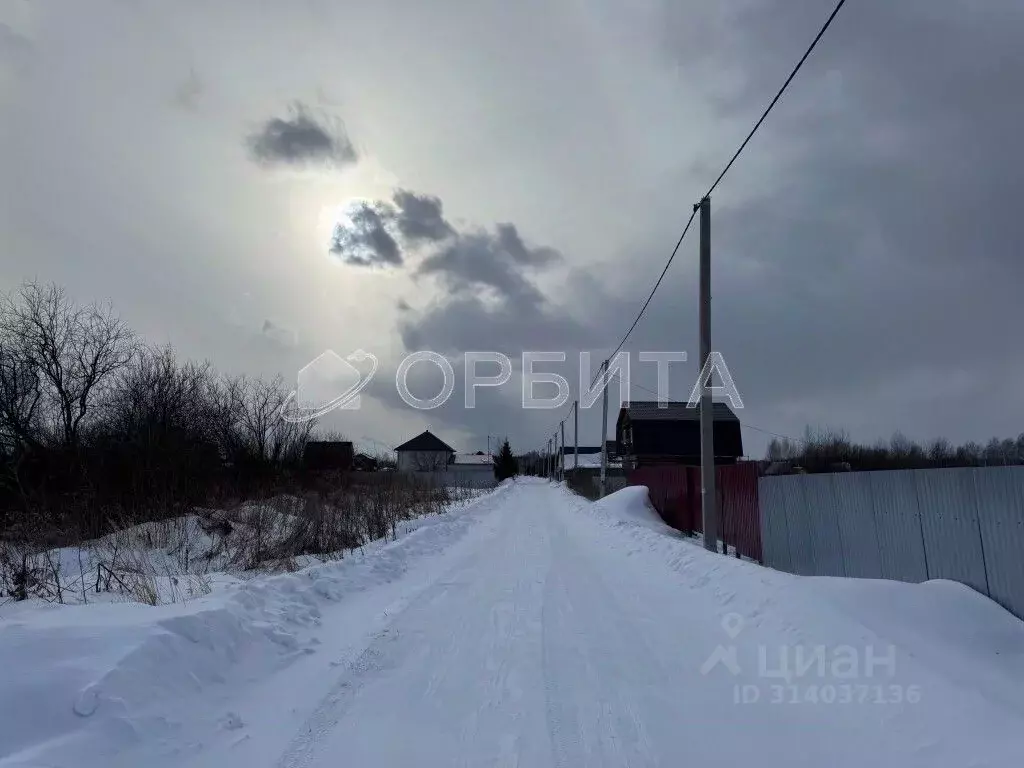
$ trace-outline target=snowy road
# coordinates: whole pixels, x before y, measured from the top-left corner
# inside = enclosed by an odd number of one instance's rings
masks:
[[[1014,766],[1024,749],[1019,727],[1024,710],[1019,684],[1024,667],[1023,625],[983,598],[950,583],[917,586],[793,577],[702,552],[638,510],[635,495],[620,504],[592,505],[551,484],[523,481],[456,516],[439,543],[411,558],[402,574],[324,609],[308,651],[272,675],[213,691],[197,702],[160,706],[159,738],[128,739],[114,754],[94,753],[100,765],[185,765],[199,767],[314,768],[333,766],[710,766],[755,764],[787,766]],[[55,747],[45,762],[14,762],[9,765],[64,765]],[[788,681],[778,675],[803,661],[802,673]],[[67,765],[89,765],[80,750]],[[709,667],[717,648],[722,663]]]

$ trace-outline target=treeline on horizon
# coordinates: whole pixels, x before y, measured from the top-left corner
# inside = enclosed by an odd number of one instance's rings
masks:
[[[811,473],[835,471],[848,465],[851,471],[961,467],[1007,466],[1024,464],[1024,432],[1016,438],[993,438],[984,445],[971,441],[956,445],[941,437],[922,445],[897,432],[888,441],[882,440],[870,446],[852,442],[843,430],[808,429],[803,440],[773,437],[767,448],[766,459],[773,462],[783,462]]]

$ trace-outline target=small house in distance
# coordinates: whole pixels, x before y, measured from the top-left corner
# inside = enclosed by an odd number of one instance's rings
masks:
[[[314,471],[347,471],[352,468],[353,460],[353,443],[349,441],[308,441],[304,449],[303,462],[305,468]]]
[[[494,477],[494,456],[482,452],[470,454],[456,454],[452,463],[448,469],[476,487],[478,480],[491,481]]]
[[[379,463],[377,458],[361,452],[354,455],[353,468],[356,471],[363,471],[370,472],[377,471],[379,467]]]
[[[397,455],[397,471],[402,472],[434,472],[447,470],[456,452],[453,448],[427,430],[394,449]]]
[[[578,459],[574,446],[566,446],[561,449],[564,456],[564,465],[567,472],[576,469],[591,469],[600,468],[602,459],[601,446],[578,446]],[[617,451],[614,446],[616,441],[608,440],[607,444],[608,458],[608,467],[617,467]]]
[[[660,407],[658,401],[635,401],[621,407],[616,426],[616,436],[624,466],[631,468],[661,464],[699,465],[701,458],[700,435],[700,406],[690,408],[686,402],[669,402]],[[726,403],[713,402],[715,465],[735,464],[737,459],[743,455],[740,421]]]

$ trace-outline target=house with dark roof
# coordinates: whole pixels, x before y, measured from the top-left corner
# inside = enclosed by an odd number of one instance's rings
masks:
[[[428,430],[406,442],[394,449],[397,455],[397,470],[401,472],[434,472],[447,470],[453,460],[456,452],[453,448],[442,441]]]
[[[352,468],[353,462],[353,443],[349,441],[321,441],[311,440],[304,446],[303,461],[305,468],[314,471],[346,471]]]
[[[700,437],[700,406],[691,408],[684,402],[633,401],[620,409],[616,425],[616,440],[624,465],[630,468],[660,464],[700,465],[701,456]],[[713,424],[715,465],[735,464],[737,459],[743,455],[741,425],[736,415],[725,402],[713,402]]]

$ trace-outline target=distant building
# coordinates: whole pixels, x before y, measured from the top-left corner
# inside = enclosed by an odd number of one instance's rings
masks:
[[[573,446],[565,446],[562,450],[564,454],[564,465],[567,472],[576,469],[590,469],[601,468],[601,446],[579,446],[578,459]],[[608,440],[608,468],[614,468],[620,466],[618,459],[618,450],[614,448],[616,441]]]
[[[303,464],[306,469],[317,471],[346,471],[351,469],[353,464],[353,444],[349,441],[308,441],[305,447],[303,457]]]
[[[361,452],[356,454],[353,459],[353,464],[352,468],[356,471],[376,471],[379,467],[379,463],[376,458]]]
[[[468,481],[470,486],[474,486],[478,483],[473,482],[475,478],[491,479],[494,475],[494,456],[479,452],[472,454],[456,454],[453,461],[448,467],[449,471],[461,479]]]
[[[601,451],[601,446],[578,446],[578,453],[580,456],[589,455],[599,455]],[[575,447],[571,445],[567,446],[562,446],[562,452],[567,456],[573,456],[576,452]]]
[[[428,430],[395,448],[397,456],[397,471],[402,472],[435,472],[447,470],[455,455],[455,450],[438,438]]]
[[[616,425],[616,436],[622,460],[626,467],[668,463],[698,466],[701,459],[700,428],[700,407],[689,408],[685,402],[670,402],[661,407],[657,401],[635,401],[621,408]],[[740,421],[726,403],[716,402],[712,404],[715,465],[734,464],[743,454]]]

